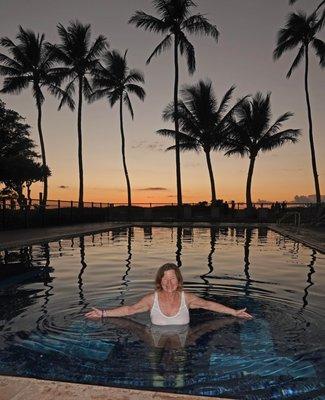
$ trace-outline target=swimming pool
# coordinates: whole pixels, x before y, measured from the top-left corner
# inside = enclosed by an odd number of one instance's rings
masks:
[[[25,267],[25,273],[16,278],[3,278],[0,282],[0,374],[143,389],[151,389],[180,393],[250,399],[325,399],[325,306],[324,302],[325,256],[265,228],[171,228],[131,227],[94,235],[27,247],[16,251],[0,252],[0,270],[4,270],[5,265]],[[256,317],[251,321],[243,321],[198,310],[191,311],[191,325],[174,331],[151,329],[148,315],[136,315],[131,318],[109,319],[98,321],[85,320],[83,315],[91,306],[110,307],[131,303],[153,288],[154,276],[158,266],[168,261],[176,262],[183,272],[186,290],[235,308],[246,307]]]

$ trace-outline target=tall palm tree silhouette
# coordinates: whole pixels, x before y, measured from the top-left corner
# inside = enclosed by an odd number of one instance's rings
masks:
[[[191,9],[197,6],[192,0],[153,0],[152,3],[159,17],[152,16],[142,11],[136,11],[134,15],[130,18],[129,23],[133,24],[136,26],[155,33],[166,35],[163,40],[159,43],[150,56],[147,61],[147,65],[154,56],[158,56],[162,52],[170,48],[174,43],[174,67],[175,71],[174,90],[175,136],[176,172],[177,192],[177,203],[180,208],[182,205],[181,171],[180,166],[179,129],[178,114],[178,95],[179,73],[178,57],[180,52],[181,55],[186,54],[188,69],[191,75],[195,70],[195,51],[193,46],[185,34],[198,34],[209,35],[217,41],[219,33],[216,27],[208,22],[207,18],[201,14],[191,14]]]
[[[58,76],[69,81],[65,90],[59,89],[54,93],[61,98],[59,109],[66,103],[73,111],[75,104],[72,98],[75,91],[75,82],[78,82],[78,120],[77,124],[78,134],[78,154],[79,176],[79,207],[83,207],[84,186],[83,181],[83,166],[82,143],[82,107],[83,95],[89,100],[92,90],[88,78],[92,73],[99,62],[99,58],[103,52],[107,44],[106,38],[100,34],[91,44],[91,26],[88,24],[83,24],[78,21],[70,22],[70,25],[66,28],[61,24],[58,25],[58,32],[61,40],[61,44],[49,45],[49,49],[53,52],[57,62],[62,63],[61,67],[56,68],[56,72]]]
[[[247,208],[252,208],[251,189],[251,185],[255,162],[259,152],[263,152],[270,151],[283,145],[288,142],[295,143],[301,132],[297,129],[290,129],[279,131],[283,123],[290,118],[293,114],[288,112],[282,115],[270,126],[271,112],[270,93],[263,97],[262,93],[258,93],[252,98],[247,98],[237,107],[235,116],[230,124],[232,132],[230,137],[228,137],[224,146],[229,149],[225,154],[229,156],[233,154],[238,154],[243,157],[247,155],[250,160],[246,188],[246,200]]]
[[[44,34],[37,34],[30,30],[24,29],[20,26],[19,31],[16,37],[17,44],[7,37],[0,38],[0,44],[9,50],[11,57],[4,54],[0,54],[0,75],[6,76],[1,93],[20,94],[22,90],[32,86],[32,92],[35,99],[38,113],[37,122],[41,150],[43,173],[43,205],[46,205],[48,194],[48,171],[46,161],[46,155],[45,146],[42,128],[42,106],[45,100],[42,89],[45,87],[51,92],[59,82],[58,77],[53,74],[53,68],[54,62],[53,53],[47,49],[44,41],[45,37]]]
[[[273,53],[274,59],[278,59],[286,52],[299,46],[299,50],[287,74],[288,79],[294,70],[305,57],[305,76],[304,80],[305,86],[305,92],[309,125],[309,137],[312,165],[317,203],[321,204],[321,196],[316,161],[316,157],[314,145],[312,116],[308,84],[309,62],[309,49],[311,45],[315,50],[321,67],[325,67],[325,43],[315,36],[321,29],[325,20],[324,16],[318,19],[316,12],[309,16],[302,12],[298,13],[292,13],[288,15],[285,27],[280,30],[278,34],[277,45]]]
[[[103,65],[97,66],[92,83],[93,85],[94,91],[91,97],[91,101],[101,98],[106,97],[112,108],[116,102],[119,102],[119,109],[122,155],[123,165],[127,186],[128,206],[132,206],[131,195],[131,188],[129,176],[127,168],[125,153],[125,138],[123,122],[123,103],[127,106],[133,120],[134,114],[129,94],[135,94],[139,99],[144,100],[145,96],[145,91],[138,83],[144,83],[144,78],[142,73],[135,69],[129,69],[126,58],[127,50],[123,56],[116,50],[106,52],[103,58]]]
[[[211,161],[210,153],[221,149],[226,136],[229,132],[229,126],[228,122],[236,109],[241,103],[243,99],[239,101],[226,113],[234,88],[233,86],[228,90],[222,99],[219,106],[213,90],[211,81],[204,81],[200,80],[198,84],[185,86],[181,91],[181,99],[178,106],[178,116],[180,128],[179,132],[167,129],[161,129],[157,131],[158,134],[171,137],[179,136],[179,149],[185,151],[194,151],[198,152],[203,150],[205,154],[209,175],[211,187],[211,200],[212,204],[216,204],[216,196],[215,183]],[[172,102],[166,108],[163,113],[163,120],[175,120],[174,105]],[[175,146],[171,146],[167,150],[175,149]]]

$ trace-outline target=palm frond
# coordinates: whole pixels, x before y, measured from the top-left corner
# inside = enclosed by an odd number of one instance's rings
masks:
[[[0,53],[0,62],[4,65],[9,67],[14,68],[18,70],[22,70],[23,68],[24,67],[15,60],[11,58],[4,54]]]
[[[49,89],[53,95],[60,99],[60,104],[59,102],[58,110],[59,110],[66,104],[73,111],[75,107],[75,103],[73,99],[73,95],[75,92],[75,86],[74,82],[78,78],[76,77],[68,83],[65,89],[63,89],[55,85],[50,85]]]
[[[290,112],[286,112],[278,118],[272,126],[266,131],[265,136],[269,136],[273,135],[279,130],[283,123],[284,122],[294,115],[294,114]]]
[[[4,65],[0,65],[0,75],[4,76],[8,75],[10,76],[14,76],[19,75],[21,71],[15,68]]]
[[[183,28],[188,32],[191,34],[197,34],[201,35],[210,36],[216,40],[218,42],[219,32],[216,26],[209,23],[207,19],[204,15],[200,14],[196,14],[191,16],[186,20],[182,23],[182,28]]]
[[[169,34],[158,44],[149,57],[146,62],[146,64],[148,64],[150,63],[152,58],[157,56],[167,49],[170,48],[172,43],[171,34]]]
[[[105,36],[101,35],[99,35],[95,40],[93,44],[89,50],[87,55],[86,58],[87,61],[90,62],[97,58],[101,56],[104,50],[108,48],[108,44],[107,39]]]
[[[4,79],[3,87],[0,92],[3,93],[19,94],[24,89],[28,87],[30,82],[31,82],[31,78],[28,76],[12,76]]]
[[[312,40],[312,45],[316,51],[316,53],[319,59],[319,64],[322,66],[320,67],[325,67],[325,43],[321,40],[316,38]]]
[[[136,11],[133,16],[129,19],[128,23],[132,24],[139,28],[139,27],[149,31],[152,32],[162,34],[168,31],[168,25],[162,20],[146,13],[142,11]]]
[[[135,94],[139,99],[143,101],[145,97],[146,94],[145,91],[141,86],[133,84],[127,84],[125,87],[128,92],[131,93]]]
[[[115,90],[108,92],[107,96],[111,107],[113,107],[120,98],[121,94],[119,90]]]
[[[83,79],[83,93],[87,101],[89,102],[93,91],[88,79],[85,76]]]
[[[128,74],[125,80],[125,82],[130,83],[138,82],[143,83],[145,82],[144,76],[142,72],[139,70],[135,69],[131,69]]]
[[[194,46],[189,42],[187,38],[183,32],[179,32],[179,45],[181,54],[186,53],[187,63],[188,69],[190,74],[192,74],[195,72],[196,66],[195,53]]]
[[[303,44],[300,48],[298,53],[294,60],[292,65],[291,66],[286,76],[288,78],[290,77],[294,69],[298,66],[304,55],[304,51],[305,47]]]
[[[258,145],[261,151],[264,152],[272,150],[280,147],[286,143],[290,142],[295,144],[298,140],[298,136],[300,135],[300,130],[298,129],[288,129],[277,133],[272,136],[263,138]]]
[[[107,97],[110,92],[110,89],[105,87],[105,88],[94,90],[91,95],[88,101],[91,103],[95,101],[104,98],[102,97]]]
[[[124,93],[123,100],[124,102],[127,106],[131,115],[132,121],[134,118],[134,114],[132,105],[129,97],[127,93]]]
[[[217,114],[221,115],[224,113],[228,106],[229,102],[230,101],[234,90],[235,90],[235,86],[234,85],[230,87],[230,88],[226,93],[221,101],[218,109]]]

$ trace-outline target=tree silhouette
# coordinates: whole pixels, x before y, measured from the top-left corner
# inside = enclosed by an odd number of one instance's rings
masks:
[[[179,73],[178,57],[180,52],[181,55],[186,54],[188,70],[191,74],[194,73],[196,65],[194,47],[185,34],[199,34],[212,37],[217,41],[219,33],[216,27],[208,22],[207,18],[201,14],[192,14],[191,11],[197,5],[191,0],[153,0],[152,3],[159,17],[152,16],[142,11],[136,11],[134,15],[130,18],[129,23],[133,24],[137,27],[156,33],[166,35],[163,40],[159,43],[150,56],[147,61],[148,64],[154,56],[157,56],[174,45],[174,68],[175,72],[174,89],[175,137],[176,172],[177,192],[177,203],[180,208],[182,205],[181,171],[180,166],[179,126],[178,111],[178,95]]]
[[[313,125],[310,100],[308,84],[309,64],[309,49],[311,45],[314,49],[319,60],[319,64],[323,67],[325,66],[325,43],[315,36],[321,29],[325,21],[324,17],[318,18],[316,12],[308,16],[304,13],[299,13],[292,13],[288,15],[285,27],[280,30],[278,34],[277,45],[273,53],[274,59],[278,59],[286,52],[299,46],[299,50],[287,74],[287,79],[305,57],[305,76],[304,80],[306,101],[309,126],[309,137],[312,165],[317,203],[321,204],[321,196],[317,168],[313,134]]]

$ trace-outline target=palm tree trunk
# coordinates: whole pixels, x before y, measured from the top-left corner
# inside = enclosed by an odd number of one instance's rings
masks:
[[[131,189],[129,177],[126,163],[125,150],[125,141],[123,123],[123,98],[121,94],[120,101],[120,121],[121,141],[122,157],[124,170],[127,186],[128,207],[131,207],[132,204],[131,199]]]
[[[216,198],[215,185],[213,173],[210,156],[210,152],[208,151],[205,152],[206,156],[206,159],[209,173],[211,188],[211,203],[212,205],[216,203]]]
[[[309,96],[308,83],[308,66],[309,62],[308,53],[308,44],[305,47],[305,89],[307,108],[308,117],[309,125],[309,137],[311,154],[312,166],[314,178],[316,197],[316,201],[319,206],[321,202],[321,197],[318,176],[316,162],[316,158],[314,146],[313,133],[313,129],[311,112],[311,108]]]
[[[42,123],[41,125],[42,117],[42,113],[41,102],[38,93],[36,101],[38,112],[38,130],[40,142],[43,171],[43,189],[42,206],[46,206],[47,199],[48,195],[48,180],[46,172],[46,159],[45,148],[42,130]],[[41,89],[37,88],[35,89],[38,91]]]
[[[178,55],[178,37],[175,33],[174,42],[174,60],[175,70],[174,93],[174,103],[175,125],[175,143],[176,165],[176,172],[177,194],[177,204],[179,208],[182,207],[182,195],[181,180],[180,159],[179,136],[179,132],[178,109],[178,90],[179,78]]]
[[[78,152],[79,174],[79,208],[83,208],[83,194],[84,190],[83,189],[83,168],[82,147],[82,130],[81,123],[82,107],[83,85],[83,77],[79,75],[79,90],[78,111]]]
[[[251,192],[251,188],[252,178],[254,168],[255,160],[255,156],[250,156],[250,161],[247,179],[246,190],[246,204],[247,208],[252,208]]]

